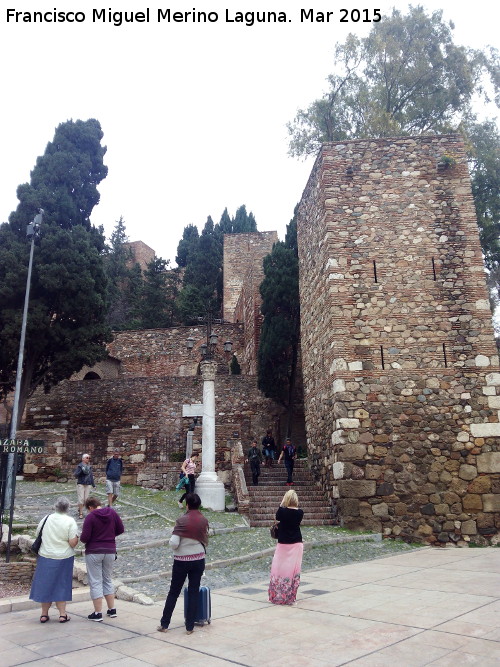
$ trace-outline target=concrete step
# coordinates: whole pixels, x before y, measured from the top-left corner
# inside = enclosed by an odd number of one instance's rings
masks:
[[[333,519],[312,519],[304,517],[301,523],[301,526],[313,526],[334,525]],[[272,524],[274,519],[270,520],[254,520],[250,519],[250,527],[270,527]]]
[[[245,475],[249,496],[249,520],[251,526],[270,526],[274,520],[276,511],[286,491],[293,487],[299,496],[299,507],[305,511],[302,525],[330,525],[334,523],[328,501],[322,491],[315,483],[305,461],[296,461],[293,477],[294,481],[292,486],[287,486],[286,482],[287,476],[286,468],[282,464],[269,467],[261,466],[258,486],[253,486],[250,465],[245,464]]]

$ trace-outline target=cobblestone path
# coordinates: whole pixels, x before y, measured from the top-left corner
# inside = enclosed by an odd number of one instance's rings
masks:
[[[182,511],[177,506],[178,493],[173,491],[157,491],[124,485],[123,492],[115,506],[125,525],[126,532],[117,538],[118,558],[115,564],[114,577],[155,598],[164,598],[169,585],[169,573],[172,563],[172,555],[167,543],[176,519]],[[248,583],[266,578],[270,569],[273,549],[276,543],[270,536],[268,528],[249,528],[245,518],[236,513],[204,511],[215,534],[211,536],[207,556],[207,569],[204,581],[214,589]],[[323,544],[340,536],[351,535],[347,531],[331,526],[311,526],[302,528],[304,542],[321,544],[304,552],[303,571],[375,558],[388,554],[413,549],[417,546],[393,541],[360,541],[343,544]],[[17,482],[14,521],[17,531],[33,535],[35,527],[43,516],[52,510],[54,502],[59,495],[66,495],[72,503],[72,512],[79,524],[76,500],[76,487],[72,484],[22,482]],[[104,487],[100,485],[95,493],[106,503]],[[249,559],[239,562],[224,562],[231,559],[241,560],[250,555]]]

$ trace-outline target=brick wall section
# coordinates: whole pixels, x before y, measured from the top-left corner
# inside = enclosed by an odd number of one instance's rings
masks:
[[[260,309],[261,304],[260,285],[264,277],[262,263],[251,265],[247,271],[235,311],[235,319],[240,322],[244,322],[244,330],[243,353],[241,359],[238,355],[238,359],[242,367],[242,372],[246,374],[257,375],[257,356],[260,338],[260,334],[263,318]]]
[[[17,583],[25,585],[30,585],[35,567],[35,563],[29,562],[14,561],[9,563],[0,562],[0,584]]]
[[[125,462],[125,482],[161,485],[162,478],[170,486],[172,454],[182,454],[185,450],[187,430],[193,418],[182,418],[182,405],[202,402],[202,376],[191,377],[123,378],[114,380],[82,381],[66,381],[54,388],[48,395],[38,392],[29,402],[24,430],[18,433],[18,437],[46,440],[46,448],[43,455],[27,456],[24,469],[25,475],[31,479],[56,479],[65,476],[70,478],[84,451],[90,453],[97,477],[103,477],[105,463],[117,445],[120,449]],[[262,438],[269,424],[277,421],[282,410],[258,391],[255,376],[217,376],[215,390],[217,418],[216,429],[216,468],[222,480],[229,485],[232,448],[240,441],[245,447],[253,437]],[[201,427],[197,426],[194,435],[194,446],[198,448],[201,438]]]
[[[500,529],[500,376],[470,184],[462,141],[456,136],[356,141],[325,145],[319,155],[300,204],[298,227],[301,307],[301,336],[308,447],[314,471],[333,500],[345,525],[383,530],[384,534],[441,543],[486,539]],[[457,163],[444,170],[438,164],[443,154],[453,155]]]
[[[108,347],[111,356],[120,360],[120,375],[126,377],[144,377],[187,376],[196,374],[201,355],[199,349],[202,343],[206,342],[206,327],[201,325],[194,327],[180,327],[165,329],[156,329],[115,332],[113,341]],[[238,356],[243,350],[245,345],[244,341],[243,326],[238,324],[215,325],[211,329],[219,336],[216,357],[219,363],[218,373],[227,373],[231,355],[224,352],[224,342],[229,339],[233,344],[233,349]],[[193,350],[189,351],[186,346],[186,339],[193,337],[195,341]]]
[[[235,312],[242,289],[246,279],[246,275],[250,266],[261,267],[263,258],[271,252],[273,244],[278,241],[277,231],[259,232],[239,234],[228,234],[224,236],[223,285],[224,306],[223,315],[224,320],[230,322],[236,322]]]

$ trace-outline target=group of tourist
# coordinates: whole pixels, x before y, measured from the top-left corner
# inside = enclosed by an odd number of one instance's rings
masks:
[[[77,493],[79,518],[84,519],[83,510],[90,495],[91,488],[96,489],[94,480],[92,467],[90,463],[90,455],[86,453],[82,455],[82,460],[77,466],[74,472],[74,476],[77,481]],[[111,458],[107,461],[106,468],[106,492],[108,500],[108,506],[111,506],[116,500],[120,492],[121,477],[123,472],[123,460],[121,459],[119,450],[115,450]]]
[[[79,517],[83,519],[83,507],[87,510],[80,535],[75,519],[68,514],[70,502],[66,497],[60,497],[54,507],[55,511],[42,519],[38,525],[36,535],[43,534],[29,598],[41,604],[40,623],[46,623],[50,620],[49,609],[54,602],[59,613],[59,624],[72,620],[66,611],[66,602],[72,600],[72,586],[74,550],[79,540],[85,545],[85,557],[90,593],[94,609],[86,618],[97,623],[103,621],[103,600],[107,604],[106,617],[113,618],[117,617],[114,586],[112,580],[113,567],[116,556],[116,537],[124,532],[123,522],[112,506],[119,493],[123,463],[117,450],[106,466],[106,488],[108,505],[103,508],[99,499],[89,496],[90,487],[95,487],[89,454],[84,454],[76,472]],[[194,491],[197,456],[193,455],[182,463],[182,473],[188,483],[178,506],[185,500],[188,511],[177,519],[169,542],[174,558],[171,581],[158,631],[166,633],[178,598],[187,578],[188,590],[185,618],[186,633],[192,634],[195,622],[201,578],[205,569],[205,556],[208,543],[208,522],[199,509],[201,505],[200,497]],[[276,514],[278,542],[272,562],[269,589],[269,602],[280,605],[294,605],[300,579],[303,548],[300,526],[304,511],[298,508],[298,496],[292,488],[285,493]],[[288,438],[278,461],[284,457],[287,465],[288,477],[291,482],[295,449]],[[269,430],[263,441],[266,459],[274,460],[275,444]],[[249,453],[256,450],[261,457],[260,450],[254,440],[247,456],[252,466],[253,457]]]
[[[276,458],[277,450],[275,442],[270,428],[262,440],[262,453],[259,448],[256,440],[252,441],[251,446],[247,453],[247,461],[250,465],[252,476],[252,482],[254,486],[258,485],[258,479],[260,475],[260,465],[262,464],[264,456],[266,466],[270,468]],[[287,474],[287,480],[286,485],[291,486],[293,483],[293,475],[294,465],[297,454],[297,449],[292,443],[290,438],[287,438],[278,459],[279,464],[283,458]]]
[[[85,557],[90,594],[95,609],[87,618],[92,621],[102,621],[102,603],[106,600],[108,617],[115,618],[116,614],[112,576],[114,562],[116,555],[116,537],[124,532],[123,522],[117,512],[111,507],[102,507],[99,498],[90,497],[84,502],[88,512],[79,535],[76,520],[68,514],[70,503],[67,497],[59,497],[54,507],[55,511],[40,521],[35,534],[42,533],[42,540],[31,588],[30,599],[41,603],[40,623],[46,623],[50,620],[49,609],[54,601],[59,613],[59,623],[65,623],[71,620],[66,611],[66,601],[72,601],[72,590],[74,555],[74,550],[79,540],[85,544]]]

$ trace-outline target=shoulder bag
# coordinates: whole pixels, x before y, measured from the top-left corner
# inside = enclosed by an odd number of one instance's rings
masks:
[[[270,528],[270,534],[273,539],[278,539],[278,531],[279,521],[274,521],[273,525]]]
[[[42,543],[42,532],[49,515],[47,515],[40,529],[40,531],[38,535],[35,539],[30,548],[30,551],[37,556]]]

